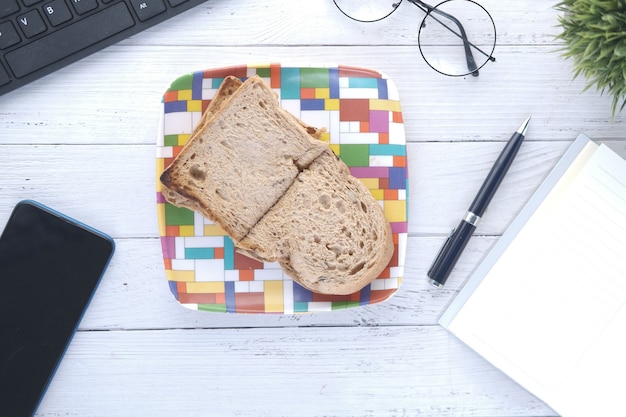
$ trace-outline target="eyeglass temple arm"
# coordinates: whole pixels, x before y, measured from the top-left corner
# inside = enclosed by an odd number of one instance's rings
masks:
[[[423,2],[418,0],[409,0],[409,2],[420,8],[427,13],[431,13],[434,12],[447,18],[456,24],[460,31],[460,35],[455,32],[442,22],[433,17],[438,22],[462,39],[465,52],[468,69],[474,77],[479,75],[476,63],[471,50],[471,43],[470,43],[463,26],[459,20],[455,17]]]
[[[468,70],[471,71],[473,76],[478,76],[479,74],[476,63],[471,50],[470,44],[463,26],[459,20],[455,17],[438,9],[439,8],[434,8],[432,11],[437,13],[451,20],[458,26],[463,42],[464,49],[465,51]]]

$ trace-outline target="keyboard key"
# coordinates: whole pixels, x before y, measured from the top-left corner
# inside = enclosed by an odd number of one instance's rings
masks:
[[[166,7],[162,0],[131,0],[131,3],[140,21],[145,21],[165,11]]]
[[[74,8],[78,14],[83,14],[93,10],[98,7],[98,5],[97,0],[71,0],[71,4],[72,3]]]
[[[135,23],[125,3],[120,2],[76,22],[6,54],[6,60],[16,77],[20,78],[60,60],[126,29],[132,27]],[[60,49],[58,45],[65,45]]]
[[[0,65],[0,86],[7,84],[11,81],[10,77],[1,64]]]
[[[173,7],[177,6],[187,1],[188,0],[168,0],[169,4]]]
[[[23,0],[24,5],[28,7],[29,6],[31,6],[43,0]]]
[[[44,5],[43,10],[49,21],[52,26],[57,26],[71,19],[72,15],[69,9],[66,4],[63,0],[55,0],[51,2]]]
[[[2,18],[19,11],[20,8],[16,0],[2,0],[0,4],[0,18]]]
[[[41,16],[37,10],[31,10],[31,11],[17,18],[18,24],[21,27],[22,31],[27,38],[31,38],[45,31],[47,28]]]
[[[10,21],[6,21],[8,22],[0,23],[0,50],[5,49],[19,42],[20,38],[16,30]]]

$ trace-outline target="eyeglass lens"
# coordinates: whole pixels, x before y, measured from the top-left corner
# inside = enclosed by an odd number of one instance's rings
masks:
[[[333,0],[340,11],[351,19],[363,22],[372,22],[384,19],[396,10],[400,4],[402,0]]]
[[[417,0],[407,0],[426,13],[418,32],[418,41],[421,53],[427,64],[440,73],[453,76],[461,76],[469,74],[478,75],[478,70],[489,61],[496,61],[492,56],[496,40],[496,31],[494,22],[488,12],[477,3],[471,0],[446,0],[434,7]],[[354,20],[362,22],[373,22],[384,19],[393,13],[399,6],[402,0],[333,0],[335,4],[342,13]]]
[[[418,39],[420,50],[424,59],[433,69],[444,74],[454,76],[461,76],[469,74],[478,75],[478,70],[491,60],[495,60],[492,56],[496,40],[495,24],[487,11],[477,3],[467,0],[447,0],[430,10],[425,17],[419,30]]]

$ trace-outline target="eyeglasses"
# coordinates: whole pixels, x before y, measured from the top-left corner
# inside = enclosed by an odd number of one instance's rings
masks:
[[[479,70],[488,62],[497,61],[493,55],[496,42],[496,31],[495,24],[489,13],[480,5],[472,0],[447,0],[433,7],[419,0],[406,0],[420,9],[426,14],[419,28],[418,35],[418,42],[421,54],[428,65],[436,71],[451,76],[479,75]],[[356,21],[363,22],[375,22],[384,19],[397,10],[402,1],[384,0],[333,0],[338,9],[346,16]]]

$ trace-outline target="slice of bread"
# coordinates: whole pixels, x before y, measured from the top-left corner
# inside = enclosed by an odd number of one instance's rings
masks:
[[[215,95],[204,112],[199,123],[194,130],[190,138],[203,133],[204,128],[208,121],[217,111],[226,100],[231,97],[234,93],[243,83],[239,78],[232,76],[227,76],[222,82]],[[201,207],[192,199],[187,198],[173,190],[162,184],[161,192],[168,202],[179,207],[184,207],[194,211],[201,211]],[[190,139],[188,143],[192,141]]]
[[[161,184],[184,199],[193,201],[192,208],[220,225],[236,243],[245,237],[250,230],[287,191],[302,169],[306,168],[328,147],[325,143],[315,140],[300,123],[294,123],[294,117],[281,108],[274,93],[257,75],[245,81],[194,133],[184,148],[169,167],[161,175]]]
[[[243,83],[239,78],[232,76],[226,76],[222,82],[215,95],[204,112],[199,123],[194,130],[190,138],[202,134],[208,122],[226,100],[231,97],[234,93]],[[194,200],[187,198],[173,190],[162,184],[161,191],[167,201],[176,206],[188,208],[194,211],[201,211],[201,209]],[[320,139],[326,130],[322,128],[317,128],[309,125],[296,117],[290,113],[287,114],[291,117],[304,128],[310,136],[316,139]]]
[[[378,277],[389,262],[394,250],[391,229],[380,206],[363,183],[351,175],[347,166],[329,149],[322,154],[306,169],[302,171],[292,185],[272,209],[267,213],[239,244],[239,248],[259,259],[267,261],[278,261],[285,272],[304,287],[316,293],[343,295],[358,291]]]

